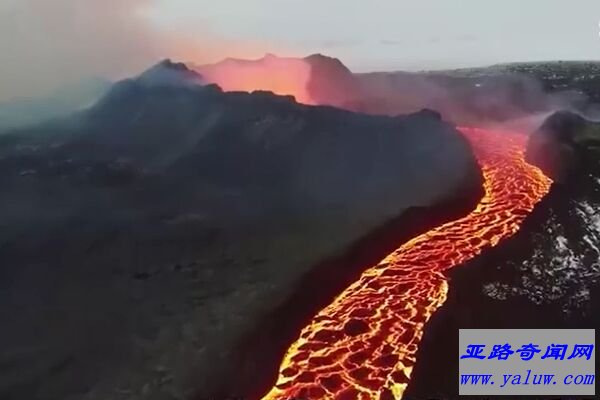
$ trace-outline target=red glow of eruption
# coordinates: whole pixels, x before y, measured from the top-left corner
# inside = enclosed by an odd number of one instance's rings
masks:
[[[311,320],[288,350],[281,365],[277,382],[263,400],[280,400],[292,398],[325,399],[364,399],[401,398],[408,384],[415,361],[424,326],[431,316],[446,300],[448,283],[443,272],[472,258],[488,247],[493,246],[515,233],[526,216],[548,191],[552,181],[537,168],[524,161],[526,135],[469,128],[461,128],[462,133],[468,138],[483,171],[485,194],[476,208],[467,216],[440,226],[407,242],[379,263],[365,271],[360,278]]]
[[[252,61],[229,59],[216,64],[199,67],[198,72],[209,82],[218,84],[224,91],[244,91],[249,92],[260,89],[272,92],[279,95],[293,95],[297,101],[306,104],[316,104],[308,93],[307,86],[311,76],[311,66],[304,59],[282,58],[268,55],[261,59]]]

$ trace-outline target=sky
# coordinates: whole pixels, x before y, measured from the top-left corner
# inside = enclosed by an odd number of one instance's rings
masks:
[[[600,59],[600,0],[317,0],[0,0],[0,100],[20,96],[32,96],[89,76],[103,76],[113,79],[137,73],[163,57],[200,63],[216,61],[227,56],[257,58],[268,52],[288,56],[302,56],[317,52],[338,57],[354,71],[439,69],[485,65],[501,62],[565,59]]]
[[[307,0],[301,1],[279,0],[210,1],[202,0],[159,0],[148,16],[158,24],[175,30],[177,26],[193,28],[199,23],[217,34],[236,40],[248,40],[259,43],[276,51],[286,51],[292,54],[319,52],[334,54],[355,69],[361,70],[397,68],[405,69],[440,68],[496,63],[508,60],[585,59],[600,59],[600,0],[395,0]]]

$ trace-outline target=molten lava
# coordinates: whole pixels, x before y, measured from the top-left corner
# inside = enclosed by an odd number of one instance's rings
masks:
[[[463,218],[442,225],[405,243],[378,264],[365,271],[359,279],[312,319],[289,349],[283,360],[276,384],[263,400],[280,400],[292,398],[321,399],[360,399],[401,398],[408,384],[425,324],[434,312],[445,302],[448,288],[445,271],[474,257],[487,247],[492,246],[515,233],[526,216],[540,199],[548,192],[551,182],[541,171],[524,161],[525,135],[468,128],[460,129],[470,141],[483,171],[485,194],[475,210]]]

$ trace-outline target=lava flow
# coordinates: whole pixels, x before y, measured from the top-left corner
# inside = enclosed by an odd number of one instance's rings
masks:
[[[292,398],[323,399],[400,399],[407,386],[416,358],[417,348],[422,336],[424,326],[435,310],[445,302],[448,286],[444,271],[471,259],[484,249],[515,233],[526,216],[540,199],[548,192],[551,182],[541,171],[524,161],[525,135],[468,128],[460,128],[471,144],[483,171],[485,194],[475,210],[463,218],[442,225],[405,243],[378,264],[365,271],[360,278],[311,320],[284,357],[276,384],[262,400],[280,400]]]

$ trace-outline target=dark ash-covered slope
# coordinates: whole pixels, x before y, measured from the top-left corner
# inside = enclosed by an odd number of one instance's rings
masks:
[[[431,225],[449,216],[438,212],[450,204],[466,211],[481,195],[481,176],[467,143],[454,128],[441,121],[435,113],[425,112],[398,118],[365,116],[327,107],[308,107],[269,93],[223,93],[217,86],[201,86],[202,77],[180,65],[165,61],[138,78],[119,82],[94,107],[58,121],[0,136],[0,266],[0,366],[0,399],[175,399],[214,392],[234,374],[235,349],[249,331],[253,333],[264,317],[288,301],[305,276],[319,263],[344,253],[352,244],[392,221],[407,232],[418,228],[403,225],[402,215],[416,208],[439,211],[426,222]]]

